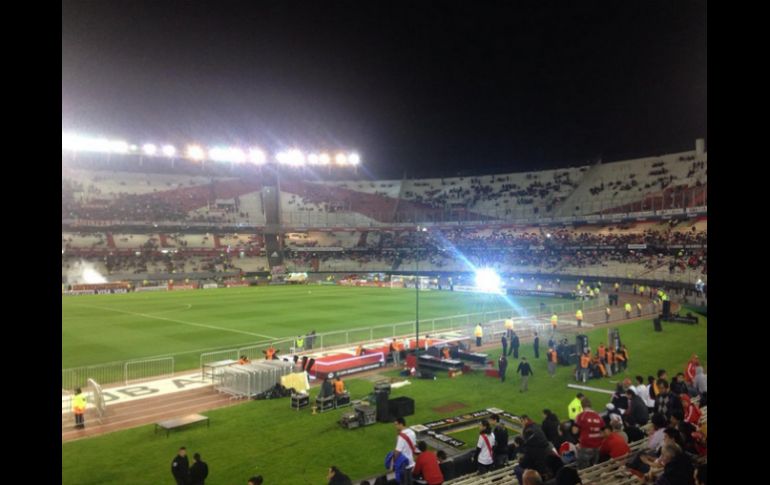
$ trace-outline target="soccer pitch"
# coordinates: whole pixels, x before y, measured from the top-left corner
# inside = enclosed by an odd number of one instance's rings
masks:
[[[113,295],[77,296],[62,298],[62,369],[109,362],[174,355],[177,370],[198,367],[200,353],[246,346],[279,338],[295,337],[314,330],[318,333],[415,321],[415,290],[401,289],[303,285],[291,286],[251,287],[154,293],[145,292]],[[566,303],[563,299],[520,297],[511,298],[497,295],[442,291],[421,291],[419,297],[421,334],[430,331],[430,320],[435,318],[508,309],[514,314],[523,307],[536,311],[541,301],[547,305]]]

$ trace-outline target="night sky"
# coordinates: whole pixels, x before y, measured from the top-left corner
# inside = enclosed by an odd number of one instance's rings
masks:
[[[606,161],[694,149],[694,138],[706,137],[706,1],[588,2],[405,2],[375,1],[323,2],[185,2],[64,1],[62,5],[62,130],[147,142],[259,145],[273,152],[288,147],[358,150],[371,176],[386,177],[471,174],[541,169],[580,164],[600,158]]]

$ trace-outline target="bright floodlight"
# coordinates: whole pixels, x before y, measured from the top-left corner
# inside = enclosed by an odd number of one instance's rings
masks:
[[[152,156],[156,154],[157,148],[154,144],[149,143],[144,145],[143,145],[142,149],[145,154],[149,156]]]
[[[308,155],[307,159],[308,163],[313,164],[318,164],[319,158],[317,154],[313,153],[312,153]]]
[[[476,273],[476,285],[480,290],[488,292],[501,292],[501,280],[498,274],[493,269],[487,268],[481,268]]]
[[[288,165],[293,166],[301,166],[305,164],[305,156],[299,149],[294,149],[284,152],[279,152],[275,157],[279,163]]]
[[[264,164],[266,160],[266,155],[261,149],[257,148],[251,148],[249,151],[249,159],[251,163],[258,164]]]
[[[348,160],[350,164],[354,165],[358,165],[360,162],[360,158],[358,154],[356,153],[352,153],[348,156]]]
[[[326,153],[323,153],[319,155],[319,160],[320,164],[324,165],[328,165],[330,163],[331,159],[330,155]]]
[[[336,163],[340,165],[343,165],[347,163],[347,156],[343,153],[338,153],[335,158]]]
[[[203,159],[205,155],[204,150],[200,146],[194,145],[188,145],[186,153],[187,153],[187,157],[193,160],[199,160]]]
[[[170,157],[174,156],[176,152],[176,150],[174,146],[170,145],[164,145],[162,148],[162,152],[165,156]]]

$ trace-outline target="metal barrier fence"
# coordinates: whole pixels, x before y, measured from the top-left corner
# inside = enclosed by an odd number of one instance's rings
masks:
[[[295,338],[286,338],[268,341],[244,347],[218,350],[200,354],[199,362],[201,370],[206,364],[228,359],[237,360],[242,354],[252,360],[263,358],[265,350],[271,345],[279,351],[278,356],[289,355],[299,350],[320,349],[380,340],[406,335],[415,335],[415,320],[384,325],[363,327],[317,334],[309,340],[305,335],[303,349],[295,348]],[[76,368],[62,369],[62,389],[71,390],[77,387],[87,387],[88,379],[92,378],[103,385],[171,375],[174,371],[174,360],[173,356],[140,360],[124,361]],[[586,310],[606,306],[607,294],[601,294],[600,298],[583,301],[574,301],[549,305],[542,309],[538,306],[508,307],[482,312],[424,319],[420,319],[420,334],[461,329],[471,324],[502,320],[513,316],[524,317],[568,313],[573,313],[579,308]]]
[[[130,383],[151,378],[160,378],[173,376],[175,363],[174,357],[161,358],[141,360],[135,360],[126,362],[124,368],[124,378],[126,386]]]

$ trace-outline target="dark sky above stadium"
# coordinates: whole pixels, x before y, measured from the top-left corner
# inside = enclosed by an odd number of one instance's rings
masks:
[[[695,137],[706,137],[706,1],[511,2],[267,1],[242,2],[112,1],[63,1],[62,6],[62,127],[68,131],[122,138],[134,143],[153,142],[260,145],[271,151],[289,147],[358,149],[372,176],[389,177],[467,174],[554,168],[601,158],[606,161],[693,149]]]

